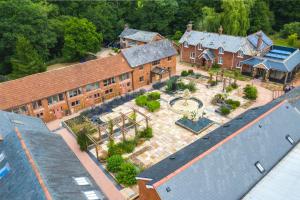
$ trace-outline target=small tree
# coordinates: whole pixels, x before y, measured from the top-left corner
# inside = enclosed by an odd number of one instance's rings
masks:
[[[176,41],[180,40],[181,36],[182,38],[183,33],[182,32],[178,30],[178,32],[177,30],[173,36],[172,35],[172,40]]]
[[[87,130],[88,129],[84,128],[78,132],[77,137],[77,142],[80,147],[81,152],[82,151],[86,151],[88,146],[88,142],[89,140],[86,134],[87,134]]]

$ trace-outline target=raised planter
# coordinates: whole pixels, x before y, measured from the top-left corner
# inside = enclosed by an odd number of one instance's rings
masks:
[[[214,124],[214,122],[207,118],[204,117],[200,118],[196,121],[191,120],[187,118],[182,118],[176,121],[175,124],[184,128],[196,134],[198,134],[200,133],[209,127]]]

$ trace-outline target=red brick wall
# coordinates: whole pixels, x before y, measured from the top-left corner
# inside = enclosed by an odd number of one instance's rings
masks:
[[[155,189],[151,189],[150,187],[150,189],[146,188],[146,183],[149,181],[142,180],[138,180],[137,183],[138,183],[139,191],[139,200],[160,200],[160,198]]]

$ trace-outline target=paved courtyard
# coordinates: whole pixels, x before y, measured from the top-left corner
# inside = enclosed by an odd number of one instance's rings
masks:
[[[132,106],[144,113],[151,118],[150,124],[153,129],[153,138],[137,146],[134,152],[124,156],[131,159],[135,163],[145,168],[149,167],[186,146],[228,121],[246,110],[246,108],[241,107],[235,110],[226,117],[224,117],[214,111],[218,107],[213,105],[210,102],[214,95],[222,92],[222,84],[219,84],[211,88],[207,88],[205,82],[197,81],[200,83],[196,83],[197,91],[191,94],[192,97],[196,97],[202,101],[204,105],[205,116],[216,123],[198,135],[176,125],[174,122],[183,117],[183,114],[176,113],[170,110],[168,102],[172,99],[178,96],[182,96],[182,94],[178,94],[171,96],[165,93],[161,92],[161,106],[160,110],[154,113],[151,113],[135,105],[134,101],[131,101],[120,106],[114,109],[114,112],[110,113],[105,116],[101,116],[102,119],[112,118],[118,116],[120,112],[126,113],[130,111]],[[242,98],[242,89],[236,89],[230,93],[229,98],[240,101],[242,105],[248,102]],[[134,129],[132,128],[127,135],[127,137],[134,137]],[[106,149],[107,142],[102,145],[102,149]],[[121,135],[118,135],[116,141],[121,140]],[[90,151],[95,155],[95,148]],[[138,120],[138,121],[142,120],[141,116]]]

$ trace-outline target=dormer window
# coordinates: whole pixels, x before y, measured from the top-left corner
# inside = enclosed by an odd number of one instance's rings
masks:
[[[202,50],[202,46],[200,42],[197,46],[198,50]]]
[[[242,50],[239,50],[238,53],[238,57],[239,57],[243,58],[244,55]]]
[[[224,49],[221,47],[218,48],[219,54],[224,54]]]
[[[186,48],[190,47],[188,46],[188,42],[185,41],[183,44],[185,48]]]

